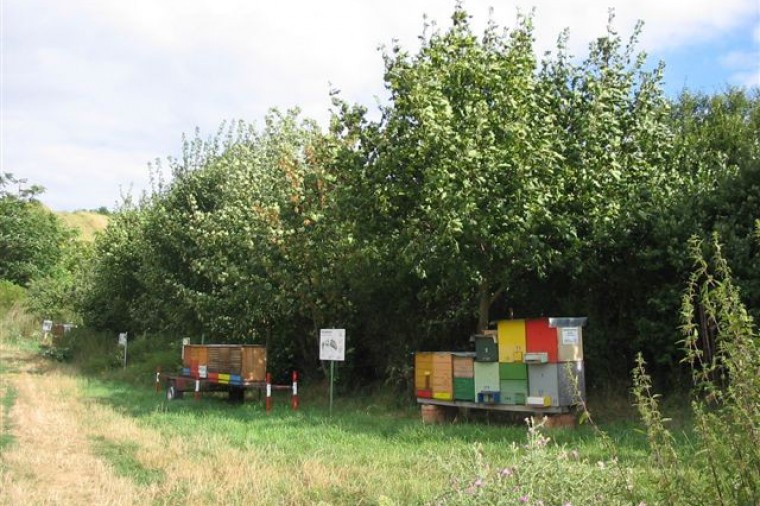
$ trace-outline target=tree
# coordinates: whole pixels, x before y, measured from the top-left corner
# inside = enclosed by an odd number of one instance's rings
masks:
[[[446,290],[460,292],[464,304],[476,299],[479,329],[486,328],[492,303],[505,293],[514,297],[519,291],[515,281],[528,274],[540,276],[562,267],[575,274],[594,265],[584,259],[604,241],[622,241],[634,233],[635,220],[661,202],[669,189],[667,166],[663,163],[670,139],[665,121],[668,110],[659,85],[662,70],[643,71],[644,57],[633,55],[638,30],[625,47],[613,30],[591,45],[589,57],[579,66],[572,64],[561,38],[556,59],[548,58],[540,68],[533,52],[532,18],[520,15],[514,30],[501,32],[492,22],[480,40],[472,33],[466,12],[458,5],[449,31],[423,33],[421,50],[412,57],[396,44],[385,56],[385,82],[391,96],[379,122],[367,122],[351,108],[343,106],[344,136],[361,129],[362,163],[353,165],[352,187],[357,188],[373,219],[384,223],[380,230],[421,278],[435,277]]]
[[[11,173],[0,176],[0,279],[5,279],[22,286],[27,286],[32,280],[43,277],[51,272],[57,264],[61,257],[60,247],[70,234],[60,222],[57,217],[35,199],[43,191],[42,187],[36,185],[26,188],[20,187],[27,181],[16,179]],[[18,191],[14,193],[9,186],[19,184]]]

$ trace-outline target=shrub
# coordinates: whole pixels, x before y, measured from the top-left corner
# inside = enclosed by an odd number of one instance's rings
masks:
[[[651,383],[641,357],[634,373],[634,395],[646,428],[652,452],[652,474],[663,501],[672,504],[760,504],[760,374],[760,347],[755,326],[740,298],[739,291],[733,282],[730,270],[723,256],[718,241],[715,237],[712,244],[713,256],[711,263],[704,258],[702,242],[694,240],[691,245],[695,268],[684,296],[682,309],[685,361],[691,366],[693,383],[692,409],[695,421],[696,442],[688,455],[679,455],[661,414],[656,395],[651,392]]]

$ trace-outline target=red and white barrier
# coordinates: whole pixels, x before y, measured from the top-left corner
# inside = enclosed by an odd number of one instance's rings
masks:
[[[272,390],[271,377],[271,373],[266,373],[266,411],[268,415],[271,411],[272,407]]]

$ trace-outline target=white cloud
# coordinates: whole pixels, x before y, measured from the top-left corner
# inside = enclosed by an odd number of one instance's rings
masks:
[[[373,95],[384,96],[381,57],[376,48],[397,38],[405,48],[415,49],[426,13],[441,26],[448,26],[454,0],[389,0],[382,2],[343,0],[262,2],[246,0],[134,0],[127,2],[112,0],[6,0],[0,3],[2,23],[2,168],[49,187],[45,198],[54,208],[95,207],[118,199],[119,186],[147,179],[146,161],[178,152],[180,135],[197,127],[211,133],[224,118],[260,119],[269,107],[301,106],[306,116],[327,120],[329,83],[342,90],[344,98],[373,106]],[[650,51],[666,51],[719,39],[757,13],[756,0],[628,1],[520,1],[496,4],[493,17],[501,26],[513,26],[516,8],[528,11],[535,3],[537,50],[551,49],[561,29],[571,28],[571,49],[582,55],[589,41],[605,32],[608,4],[616,7],[616,26],[622,35],[629,34],[637,18],[646,20],[640,47]],[[479,30],[485,26],[492,0],[469,0],[465,4]],[[65,181],[75,177],[76,188]]]

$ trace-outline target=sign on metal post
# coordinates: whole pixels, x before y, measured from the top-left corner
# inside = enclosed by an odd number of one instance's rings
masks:
[[[52,331],[53,324],[52,320],[44,320],[42,325],[42,329],[43,333],[48,333]]]
[[[328,360],[331,362],[330,371],[330,415],[332,414],[334,383],[334,367],[335,361],[345,361],[345,329],[320,329],[320,360]]]
[[[125,331],[124,333],[120,333],[118,337],[118,343],[119,345],[124,347],[124,352],[123,367],[126,368],[127,360],[127,334]]]

